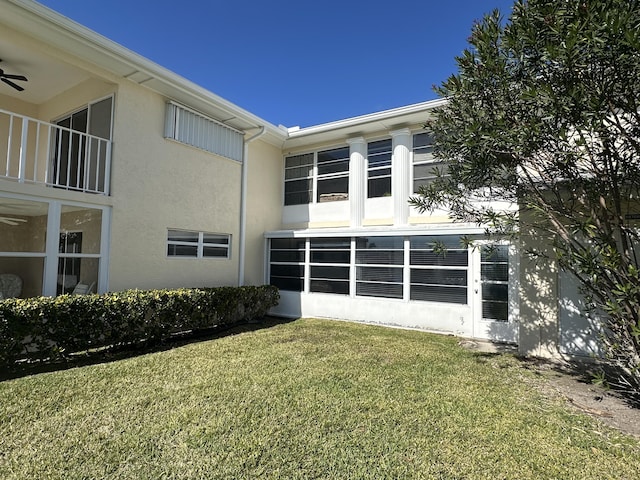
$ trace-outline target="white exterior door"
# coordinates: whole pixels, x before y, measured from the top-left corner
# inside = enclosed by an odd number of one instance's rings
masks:
[[[518,313],[518,268],[517,253],[514,246],[507,244],[483,243],[472,251],[472,259],[471,266],[472,274],[471,303],[473,307],[473,338],[485,339],[499,342],[518,343],[518,330],[516,321]]]

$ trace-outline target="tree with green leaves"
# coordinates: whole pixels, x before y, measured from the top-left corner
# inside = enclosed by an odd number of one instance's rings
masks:
[[[447,207],[454,220],[484,224],[488,235],[522,239],[523,232],[544,239],[551,249],[538,249],[532,241],[526,253],[556,264],[576,276],[589,308],[602,314],[602,342],[607,363],[614,366],[616,374],[607,380],[640,401],[640,220],[640,163],[640,0],[518,0],[506,21],[497,10],[474,25],[469,41],[470,46],[457,60],[458,70],[436,90],[449,101],[426,126],[434,134],[436,155],[447,162],[447,171],[438,171],[436,180],[423,187],[411,203],[422,211]]]

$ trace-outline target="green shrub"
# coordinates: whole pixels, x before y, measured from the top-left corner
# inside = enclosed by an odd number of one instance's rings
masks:
[[[141,342],[157,342],[179,333],[233,325],[264,316],[270,308],[276,305],[279,299],[278,289],[271,286],[247,287],[230,287],[143,291],[134,290],[96,295],[41,297],[25,299],[8,299],[0,302],[0,365],[9,366],[19,359],[34,358],[50,361],[64,359],[68,354],[99,347],[123,345]]]

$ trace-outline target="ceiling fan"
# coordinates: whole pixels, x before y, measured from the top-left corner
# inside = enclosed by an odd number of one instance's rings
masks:
[[[26,77],[22,75],[6,74],[3,69],[0,68],[0,81],[4,82],[15,89],[23,92],[24,88],[17,84],[13,82],[13,80],[20,81],[28,81]]]
[[[26,219],[16,218],[10,217],[0,216],[0,223],[3,223],[12,226],[16,226],[27,221]]]

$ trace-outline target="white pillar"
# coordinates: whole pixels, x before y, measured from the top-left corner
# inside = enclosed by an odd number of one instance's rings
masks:
[[[350,147],[349,193],[350,207],[350,223],[351,227],[361,227],[364,216],[365,204],[365,195],[367,143],[363,137],[357,137],[346,140]]]
[[[391,132],[393,146],[392,167],[392,187],[394,207],[394,225],[405,225],[408,223],[409,211],[408,199],[411,192],[410,186],[411,170],[410,153],[412,149],[412,137],[409,129],[404,128]]]

